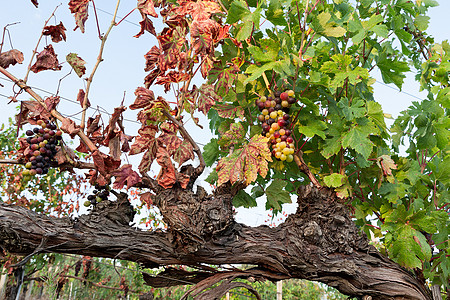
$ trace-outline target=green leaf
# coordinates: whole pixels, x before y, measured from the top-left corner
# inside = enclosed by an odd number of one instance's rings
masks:
[[[267,202],[266,203],[266,209],[268,209],[273,208],[275,213],[276,212],[281,211],[281,204],[286,203],[291,203],[291,201],[290,194],[286,191],[284,189],[287,184],[286,182],[280,179],[275,179],[266,189]]]
[[[220,151],[219,148],[218,139],[214,138],[210,140],[210,142],[203,147],[203,152],[202,152],[205,162],[206,166],[210,166],[218,159]]]
[[[257,185],[253,187],[251,191],[252,193],[252,197],[256,198],[255,199],[260,197],[264,195],[265,193],[265,191],[258,185]]]
[[[245,72],[248,74],[252,74],[244,81],[244,85],[254,80],[259,78],[262,74],[264,72],[268,70],[272,70],[279,62],[278,61],[274,61],[265,64],[260,67],[254,64],[249,66],[246,70]]]
[[[246,132],[241,122],[237,123],[231,123],[229,130],[226,131],[218,142],[219,145],[223,147],[228,147],[232,145],[240,143],[245,135]]]
[[[334,137],[328,138],[325,140],[325,144],[321,152],[321,153],[325,158],[329,158],[335,154],[337,154],[341,148],[341,137],[336,136],[332,136]]]
[[[323,34],[323,35],[333,37],[339,37],[343,36],[346,32],[346,31],[343,27],[339,26],[337,26],[335,22],[328,22],[331,18],[331,14],[328,12],[321,12],[317,17],[317,21],[313,23],[316,31]]]
[[[256,207],[257,205],[257,203],[255,199],[244,191],[245,190],[239,190],[239,191],[234,197],[232,201],[233,206],[236,207],[243,207],[247,208]]]
[[[218,172],[217,174],[216,170],[212,170],[212,171],[205,180],[207,182],[211,184],[216,184],[216,183],[218,180]]]
[[[368,137],[368,132],[364,127],[360,126],[356,126],[351,128],[348,133],[344,134],[342,141],[342,146],[346,148],[351,148],[360,154],[367,160],[372,152],[373,148],[373,144]]]
[[[228,24],[232,24],[237,22],[241,20],[246,16],[251,14],[250,10],[247,7],[245,2],[237,0],[231,3],[231,6],[228,12],[226,21]]]
[[[287,25],[286,18],[281,5],[280,0],[270,0],[269,6],[266,12],[266,17],[271,23],[275,25],[279,25],[283,26]]]
[[[325,140],[326,136],[325,131],[327,127],[326,123],[320,120],[311,118],[308,120],[306,125],[298,124],[298,131],[306,136],[311,138],[316,135],[320,137]]]
[[[377,64],[379,68],[384,82],[387,83],[393,83],[401,90],[404,78],[407,77],[402,73],[408,72],[410,69],[407,63],[392,59],[386,58],[386,54],[382,54],[384,55],[380,55]]]
[[[324,181],[327,186],[336,188],[342,186],[347,180],[347,176],[342,174],[336,173],[334,173],[330,175],[324,177]]]

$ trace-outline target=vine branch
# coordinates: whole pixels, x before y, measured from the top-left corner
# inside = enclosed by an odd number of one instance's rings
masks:
[[[320,183],[318,181],[314,176],[307,165],[304,161],[302,155],[303,157],[303,152],[301,151],[299,151],[298,156],[296,153],[294,156],[294,160],[297,165],[302,173],[304,173],[310,180],[315,187],[320,188],[322,187]]]
[[[111,23],[109,27],[104,36],[101,37],[101,44],[99,53],[97,59],[96,63],[88,79],[87,80],[87,84],[85,93],[83,101],[83,109],[80,123],[80,127],[83,131],[85,127],[85,125],[86,114],[88,103],[88,96],[93,79],[94,76],[98,68],[99,64],[103,61],[103,57],[102,57],[105,44],[109,34],[112,29],[115,25],[115,21],[119,6],[120,0],[118,0],[116,6]]]
[[[193,139],[186,130],[182,124],[173,117],[170,113],[165,110],[162,110],[162,113],[173,123],[178,126],[180,131],[184,138],[188,140],[193,147],[194,152],[196,153],[199,159],[200,163],[195,169],[193,176],[196,178],[201,174],[202,174],[205,167],[205,162],[200,149]]]

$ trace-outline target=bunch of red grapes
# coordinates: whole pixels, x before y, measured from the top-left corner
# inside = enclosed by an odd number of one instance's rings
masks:
[[[256,100],[256,104],[261,112],[257,119],[262,123],[262,135],[269,138],[273,156],[282,161],[292,162],[295,149],[294,140],[292,136],[291,137],[292,132],[289,128],[291,124],[289,112],[291,105],[298,101],[294,98],[294,90],[289,90],[284,92],[275,92],[274,97],[268,96],[269,97],[263,96]]]
[[[26,161],[25,165],[26,169],[21,173],[26,177],[44,174],[47,174],[57,152],[57,147],[62,137],[62,133],[60,130],[56,130],[57,126],[49,120],[38,120],[37,123],[38,127],[26,131],[27,141],[30,151],[26,151],[26,155],[25,157]]]
[[[96,184],[95,186],[95,190],[93,190],[92,194],[88,196],[86,201],[84,202],[84,206],[89,207],[90,205],[94,205],[94,207],[97,203],[107,199],[110,194],[109,190],[109,186]]]

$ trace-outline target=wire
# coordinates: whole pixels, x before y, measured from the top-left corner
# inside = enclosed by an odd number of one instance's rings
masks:
[[[398,92],[405,94],[419,100],[423,100],[423,99],[407,92],[405,92],[394,87],[390,85],[384,83],[377,80],[376,83],[378,83],[382,85],[397,91]]]
[[[96,6],[96,10],[97,10],[111,16],[113,16],[115,15],[109,12],[104,10],[97,7]],[[126,19],[122,21],[125,22],[126,22],[130,24],[134,25],[138,27],[142,27],[139,24],[132,22]],[[117,20],[118,19],[120,20],[124,18],[122,17],[117,16]],[[94,7],[90,4],[90,5],[92,8]]]

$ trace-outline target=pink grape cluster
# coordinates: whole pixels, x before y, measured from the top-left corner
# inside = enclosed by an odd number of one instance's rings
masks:
[[[54,157],[57,152],[57,147],[59,142],[62,138],[62,133],[60,130],[56,130],[57,126],[48,120],[39,120],[37,123],[38,127],[26,131],[27,140],[26,140],[29,145],[29,149],[25,157],[26,161],[25,166],[26,170],[22,171],[23,176],[29,179],[28,177],[43,174],[47,174]]]
[[[258,117],[258,119],[262,124],[262,135],[269,138],[272,152],[272,155],[279,160],[289,162],[293,161],[293,155],[295,151],[294,138],[291,136],[292,132],[289,128],[291,124],[291,122],[289,113],[291,105],[298,101],[294,98],[294,90],[289,90],[284,92],[275,92],[274,97],[268,96],[263,96],[256,100],[256,104],[261,113]]]

